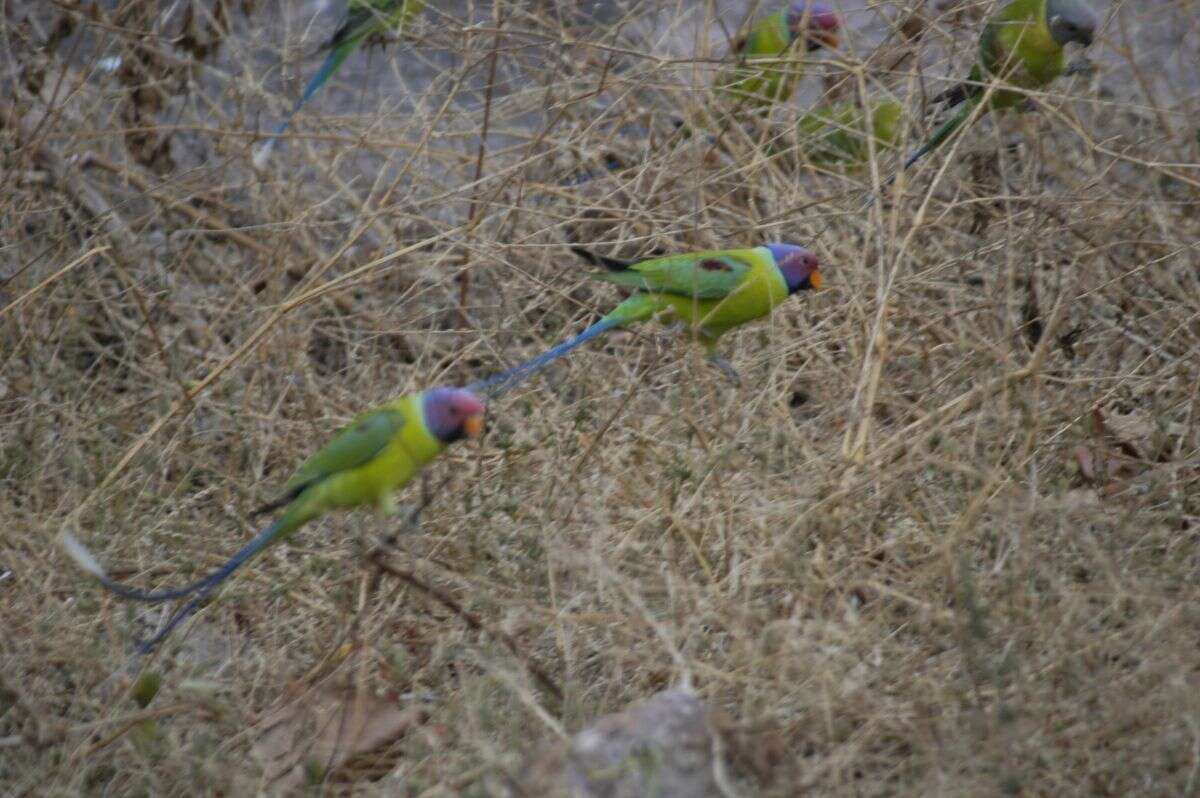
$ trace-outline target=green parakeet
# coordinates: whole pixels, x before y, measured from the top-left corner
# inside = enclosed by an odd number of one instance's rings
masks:
[[[822,47],[836,48],[839,43],[840,20],[835,12],[823,3],[806,0],[794,0],[789,4],[760,19],[745,35],[737,38],[730,47],[737,63],[719,73],[713,85],[715,98],[724,102],[727,109],[760,108],[789,99],[803,75],[803,62],[787,58],[798,48],[810,53]],[[674,119],[673,124],[680,137],[689,138],[699,129],[717,129],[709,109],[703,109],[699,118],[689,121]],[[621,159],[612,159],[605,164],[611,172]],[[593,176],[589,173],[572,181],[576,184],[589,180]],[[706,134],[708,141],[714,144],[717,139],[711,134]]]
[[[801,117],[797,125],[798,148],[811,162],[819,164],[843,164],[851,166],[860,165],[869,159],[871,139],[877,150],[891,149],[897,145],[902,135],[905,116],[903,104],[889,97],[870,101],[866,109],[857,101],[842,103],[817,109]]]
[[[1028,98],[1024,91],[1043,89],[1064,73],[1066,63],[1064,46],[1073,42],[1086,47],[1091,44],[1097,23],[1096,14],[1081,0],[1011,0],[989,19],[981,36],[978,57],[966,83],[943,95],[952,107],[961,106],[924,144],[907,159],[902,169],[906,169],[950,138],[963,124],[986,94],[989,82],[995,80],[998,84],[991,92],[986,110],[1013,108]]]
[[[328,55],[317,72],[307,85],[291,111],[277,127],[272,136],[255,155],[255,164],[261,168],[269,156],[279,135],[286,131],[293,118],[318,90],[338,69],[346,59],[365,41],[372,36],[395,29],[408,27],[423,10],[425,6],[424,0],[349,0],[345,18],[337,30],[320,50],[328,50]]]
[[[629,262],[600,256],[580,247],[571,248],[578,256],[608,271],[596,274],[597,278],[632,289],[634,293],[600,320],[575,337],[526,362],[493,377],[470,386],[472,390],[482,390],[494,394],[507,390],[582,344],[610,330],[657,316],[666,320],[676,319],[688,324],[691,334],[704,345],[711,360],[736,382],[737,376],[730,365],[715,354],[718,338],[731,329],[764,316],[794,292],[820,288],[822,280],[817,257],[806,248],[787,244],[773,244],[750,249],[711,251],[661,257],[639,262]]]
[[[358,417],[328,444],[303,463],[284,487],[282,497],[257,512],[283,511],[278,518],[223,565],[205,577],[183,587],[153,592],[141,591],[110,579],[95,557],[74,536],[64,532],[62,542],[68,554],[107,589],[123,597],[141,602],[156,603],[192,596],[155,637],[139,646],[144,652],[153,648],[190,614],[232,573],[271,543],[285,539],[309,521],[334,508],[373,504],[384,516],[394,511],[392,493],[405,485],[450,443],[481,432],[485,405],[470,391],[452,388],[437,388],[407,395]]]
[[[762,19],[743,37],[734,42],[733,49],[738,59],[738,64],[719,75],[715,85],[719,94],[737,103],[745,102],[754,106],[789,100],[803,73],[801,63],[783,63],[786,55],[798,46],[810,52],[823,47],[838,47],[839,19],[835,12],[823,3],[794,0],[789,5]]]

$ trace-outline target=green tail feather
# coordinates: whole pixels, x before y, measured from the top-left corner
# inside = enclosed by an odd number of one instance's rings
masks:
[[[973,103],[964,105],[930,136],[928,140],[906,160],[902,168],[905,171],[926,155],[938,148],[956,132],[965,122],[970,115],[974,107]]]
[[[964,104],[932,134],[926,142],[908,157],[902,166],[882,183],[881,188],[886,188],[894,182],[900,173],[910,168],[918,161],[945,143],[955,132],[959,130],[969,117],[975,107],[975,102]],[[874,203],[876,196],[872,194],[864,205],[864,210]]]

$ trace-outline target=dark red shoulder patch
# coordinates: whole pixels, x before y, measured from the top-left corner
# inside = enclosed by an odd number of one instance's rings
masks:
[[[699,265],[701,269],[708,271],[733,271],[733,267],[721,260],[717,259],[706,259],[701,261]]]

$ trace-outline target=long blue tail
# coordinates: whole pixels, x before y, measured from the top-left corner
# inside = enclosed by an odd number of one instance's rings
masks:
[[[159,603],[185,597],[199,591],[206,591],[216,586],[269,544],[285,528],[285,522],[291,521],[287,512],[265,529],[235,554],[223,565],[203,578],[178,588],[160,591],[141,591],[112,579],[105,574],[91,553],[69,534],[64,534],[63,541],[68,553],[82,568],[90,573],[108,590],[124,598],[147,603]]]
[[[158,603],[188,596],[193,597],[172,615],[166,626],[151,639],[137,644],[140,653],[148,653],[171,633],[179,624],[196,611],[218,585],[231,575],[242,565],[267,546],[282,532],[295,527],[294,514],[286,512],[234,555],[223,565],[205,577],[179,588],[154,592],[141,591],[115,581],[107,576],[93,555],[81,543],[68,533],[63,533],[62,542],[67,552],[79,566],[90,573],[108,590],[127,599],[149,603]]]
[[[576,336],[527,361],[496,375],[468,386],[468,390],[484,394],[489,397],[499,396],[577,347],[622,324],[622,320],[606,317],[592,325]]]
[[[269,139],[265,142],[256,159],[260,167],[273,148],[277,138],[287,130],[293,119],[301,109],[334,73],[349,54],[351,48],[343,47],[333,48],[317,72],[306,86],[301,96],[296,102],[291,110],[277,126]]]

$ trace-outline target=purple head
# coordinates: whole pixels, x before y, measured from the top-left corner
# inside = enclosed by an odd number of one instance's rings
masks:
[[[451,443],[465,436],[476,437],[482,430],[485,407],[483,401],[470,391],[456,388],[435,388],[425,392],[423,399],[423,411],[425,423],[429,431],[443,443]]]
[[[801,290],[820,289],[822,282],[818,258],[809,250],[800,246],[779,243],[767,245],[779,270],[783,276],[790,294]]]
[[[822,3],[805,0],[793,0],[787,10],[787,26],[792,35],[797,38],[805,37],[807,50],[812,51],[822,47],[837,48],[839,44],[839,35],[840,22],[836,13],[828,6]]]

